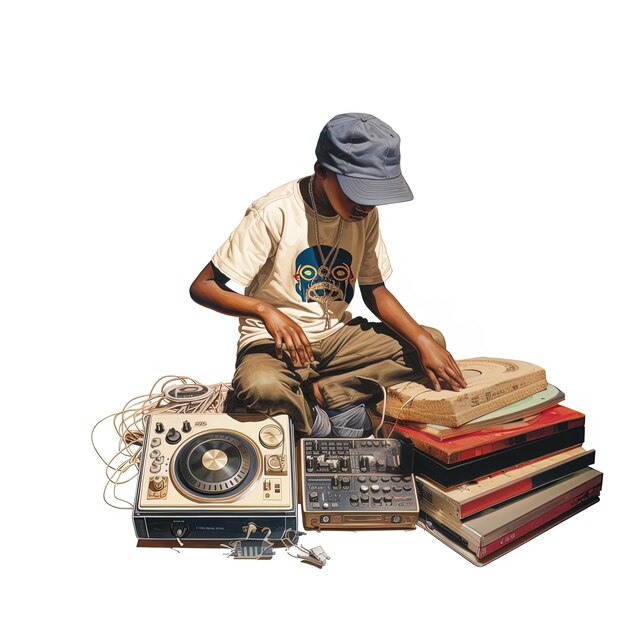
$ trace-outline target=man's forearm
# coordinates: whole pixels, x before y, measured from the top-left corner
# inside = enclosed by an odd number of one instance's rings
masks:
[[[216,279],[213,268],[210,263],[195,279],[190,288],[190,296],[198,304],[227,315],[242,317],[253,317],[262,320],[264,313],[272,306],[262,300],[237,293]]]
[[[364,297],[365,304],[370,308],[385,325],[416,347],[425,339],[430,340],[432,336],[421,325],[416,322],[395,297],[386,287],[381,285],[371,290],[368,295]]]

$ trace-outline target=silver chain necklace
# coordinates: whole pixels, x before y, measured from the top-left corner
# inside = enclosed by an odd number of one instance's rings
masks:
[[[331,270],[337,258],[343,230],[343,221],[340,217],[340,223],[335,243],[325,257],[323,253],[320,242],[318,213],[313,192],[313,186],[314,176],[309,177],[308,190],[309,196],[314,215],[314,222],[317,248],[320,256],[320,265],[318,269],[318,275],[322,280],[311,285],[307,290],[307,299],[319,302],[324,312],[325,324],[325,330],[329,330],[331,325],[330,318],[330,310],[329,306],[332,301],[345,299],[343,291],[339,286],[328,280],[331,274]]]

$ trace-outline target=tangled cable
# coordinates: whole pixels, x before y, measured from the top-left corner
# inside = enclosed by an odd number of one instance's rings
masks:
[[[106,481],[103,493],[103,499],[108,505],[118,509],[132,509],[132,503],[117,494],[117,488],[134,480],[138,476],[147,416],[168,412],[189,414],[211,412],[220,413],[226,410],[228,402],[228,396],[232,389],[231,384],[225,383],[205,385],[189,377],[170,375],[159,378],[148,393],[134,398],[127,402],[121,411],[108,415],[97,422],[91,432],[91,441],[96,453],[106,466]],[[116,453],[108,460],[100,452],[94,440],[94,435],[98,427],[111,419],[118,440]],[[115,502],[108,501],[107,494],[111,490]],[[129,506],[120,506],[114,502],[122,503]]]

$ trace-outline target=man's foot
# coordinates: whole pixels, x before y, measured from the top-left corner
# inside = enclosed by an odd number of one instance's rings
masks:
[[[344,406],[338,409],[325,409],[317,405],[313,407],[313,413],[315,417],[311,437],[361,438],[369,435],[372,431],[372,422],[364,404]]]

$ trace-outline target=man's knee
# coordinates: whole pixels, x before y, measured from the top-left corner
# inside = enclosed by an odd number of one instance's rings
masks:
[[[247,372],[241,368],[237,370],[233,379],[233,388],[238,400],[251,407],[263,405],[264,406],[269,406],[277,402],[284,396],[286,389],[286,382],[282,378],[281,373],[274,370],[259,368],[247,368]]]

